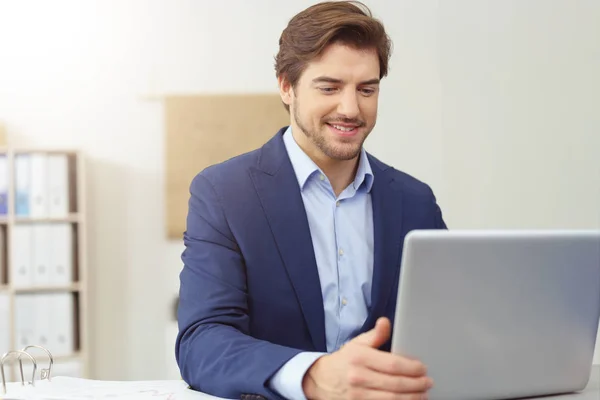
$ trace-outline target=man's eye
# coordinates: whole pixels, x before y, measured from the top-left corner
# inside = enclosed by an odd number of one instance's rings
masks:
[[[319,90],[325,93],[333,93],[336,89],[337,88],[331,87],[320,87]]]
[[[361,92],[366,95],[371,95],[375,93],[375,90],[373,89],[363,88],[365,89],[361,89]]]

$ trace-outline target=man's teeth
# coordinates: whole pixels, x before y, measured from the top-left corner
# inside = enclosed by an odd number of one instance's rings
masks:
[[[339,130],[348,132],[353,130],[356,128],[354,127],[345,127],[337,125],[334,125],[332,124],[333,127]]]

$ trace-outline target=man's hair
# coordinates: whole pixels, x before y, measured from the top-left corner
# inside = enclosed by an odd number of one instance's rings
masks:
[[[370,9],[360,1],[328,1],[319,3],[308,8],[293,17],[283,31],[279,40],[279,51],[275,58],[276,77],[284,77],[294,88],[309,62],[322,54],[326,47],[334,43],[341,43],[357,49],[375,49],[378,53],[380,69],[380,79],[387,75],[389,58],[391,53],[392,43],[385,31],[383,24],[372,16]],[[289,105],[284,106],[289,112]]]

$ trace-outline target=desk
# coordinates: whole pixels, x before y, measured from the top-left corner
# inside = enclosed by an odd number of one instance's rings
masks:
[[[600,365],[594,365],[592,369],[591,376],[587,386],[584,391],[580,392],[554,396],[545,396],[529,398],[524,398],[519,400],[600,400]]]
[[[553,396],[545,396],[529,398],[523,398],[519,400],[600,400],[600,365],[594,365],[592,369],[591,376],[587,386],[582,392]]]
[[[187,384],[181,380],[122,382],[108,381],[98,381],[74,378],[56,377],[52,382],[41,381],[34,387],[22,387],[20,383],[8,383],[8,396],[13,399],[26,400],[45,398],[51,399],[74,400],[88,400],[92,398],[118,400],[226,400],[187,389]],[[527,400],[600,400],[600,364],[593,367],[591,378],[585,390],[579,393],[531,398]],[[4,398],[0,387],[0,399]]]

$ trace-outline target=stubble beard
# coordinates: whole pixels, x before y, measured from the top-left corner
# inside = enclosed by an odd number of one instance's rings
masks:
[[[296,102],[294,109],[294,118],[297,125],[307,138],[329,158],[341,161],[351,160],[359,156],[364,142],[370,131],[370,130],[363,134],[364,136],[358,144],[350,143],[340,146],[333,145],[327,141],[325,134],[318,129],[321,128],[328,129],[322,121],[321,126],[316,128],[316,130],[309,129],[302,121],[300,117],[298,103]]]

